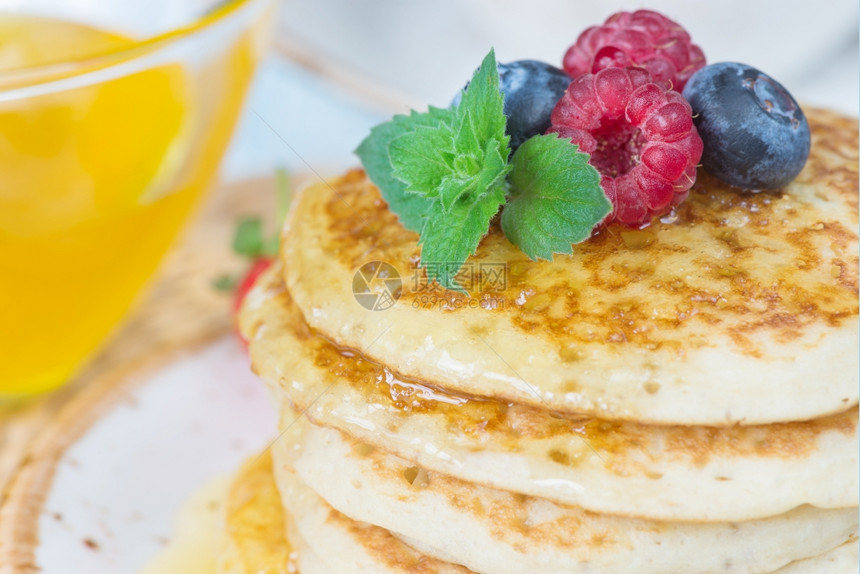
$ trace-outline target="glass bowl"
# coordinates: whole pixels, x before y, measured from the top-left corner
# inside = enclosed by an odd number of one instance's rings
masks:
[[[0,350],[0,400],[6,401],[48,390],[65,382],[97,348],[124,315],[204,191],[212,184],[219,161],[228,143],[255,67],[265,49],[274,0],[232,0],[224,2],[193,0],[128,0],[121,2],[42,0],[0,1]]]

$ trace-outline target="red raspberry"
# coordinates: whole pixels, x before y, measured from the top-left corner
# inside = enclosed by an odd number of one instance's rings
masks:
[[[609,17],[603,25],[588,28],[579,37],[576,43],[568,49],[563,62],[564,70],[573,77],[586,73],[595,73],[604,68],[634,66],[646,68],[658,82],[667,82],[668,87],[680,92],[692,74],[705,65],[705,58],[701,49],[691,42],[691,38],[683,27],[659,13],[647,10],[639,10],[633,13],[619,12]]]
[[[605,223],[614,221],[631,226],[643,225],[685,199],[696,178],[696,166],[701,157],[703,146],[692,120],[692,109],[681,94],[653,81],[649,73],[641,68],[606,68],[594,74],[581,75],[573,81],[552,112],[549,133],[556,133],[578,145],[581,151],[591,154],[589,163],[601,173],[601,186],[615,207]]]

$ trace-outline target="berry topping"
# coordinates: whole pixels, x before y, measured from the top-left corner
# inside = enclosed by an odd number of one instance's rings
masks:
[[[249,264],[245,273],[237,275],[223,275],[213,280],[213,286],[220,291],[233,291],[233,308],[234,314],[238,312],[247,295],[261,274],[273,264],[279,253],[280,235],[277,231],[268,235],[264,231],[262,217],[250,216],[239,220],[233,237],[232,248],[236,254],[248,260]],[[275,219],[276,229],[280,229],[284,221],[289,205],[291,193],[288,174],[285,170],[280,169],[276,171],[276,198]],[[235,331],[241,342],[247,347],[247,342],[236,327]]]
[[[780,84],[755,68],[743,64],[726,62],[710,65],[697,72],[689,81],[683,92],[696,115],[694,120],[704,144],[702,163],[705,170],[729,184],[740,188],[757,190],[783,187],[796,177],[805,164],[810,148],[810,132],[804,113],[789,92]]]
[[[253,261],[249,269],[241,279],[236,287],[233,298],[233,311],[238,312],[246,296],[257,280],[273,263],[274,259],[267,257],[262,257]]]
[[[563,70],[543,62],[532,60],[521,60],[505,64],[499,63],[497,67],[499,74],[499,87],[504,96],[504,113],[507,119],[506,132],[511,138],[509,145],[513,153],[522,143],[534,135],[542,134],[549,128],[551,111],[564,93],[570,83],[571,79]],[[457,105],[461,98],[462,92],[454,98],[453,105]]]
[[[692,121],[690,106],[680,93],[668,89],[661,83],[655,83],[646,70],[629,68],[605,68],[595,74],[586,74],[575,79],[552,113],[550,130],[578,145],[581,151],[591,155],[589,163],[601,173],[601,186],[613,205],[613,211],[606,221],[635,226],[649,223],[652,217],[662,214],[685,199],[696,178],[696,166],[702,154],[702,142]]]
[[[691,42],[690,36],[683,27],[659,13],[647,10],[639,10],[632,13],[620,12],[609,17],[603,25],[588,28],[579,37],[576,43],[569,48],[564,58],[564,70],[573,77],[586,73],[595,73],[605,68],[632,66],[642,67],[649,71],[657,82],[666,82],[668,87],[681,91],[692,74],[705,65],[705,58],[701,49]]]

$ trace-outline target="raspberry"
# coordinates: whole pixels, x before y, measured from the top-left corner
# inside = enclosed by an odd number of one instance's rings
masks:
[[[554,108],[548,133],[555,133],[578,145],[581,151],[591,154],[589,163],[601,173],[601,186],[615,207],[605,223],[614,221],[631,226],[646,225],[654,216],[662,214],[685,199],[696,178],[696,166],[702,156],[703,146],[692,119],[691,107],[681,94],[653,81],[649,73],[641,68],[606,68],[594,74],[581,75],[571,83],[566,93]]]
[[[619,12],[609,17],[603,25],[588,28],[579,37],[574,45],[570,47],[564,57],[563,66],[565,71],[573,77],[586,73],[595,73],[605,68],[633,66],[644,67],[659,82],[666,82],[667,86],[680,92],[692,74],[705,65],[705,58],[701,49],[691,42],[691,38],[683,27],[659,13],[647,10],[639,10],[633,13]]]

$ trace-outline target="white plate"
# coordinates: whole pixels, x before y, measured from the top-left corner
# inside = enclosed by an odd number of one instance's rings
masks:
[[[162,549],[171,536],[177,509],[192,492],[216,475],[233,472],[244,458],[263,449],[275,434],[276,419],[262,383],[250,372],[248,356],[233,337],[226,337],[163,366],[133,376],[126,399],[116,404],[63,453],[39,519],[36,561],[43,574],[116,574],[137,572]]]

